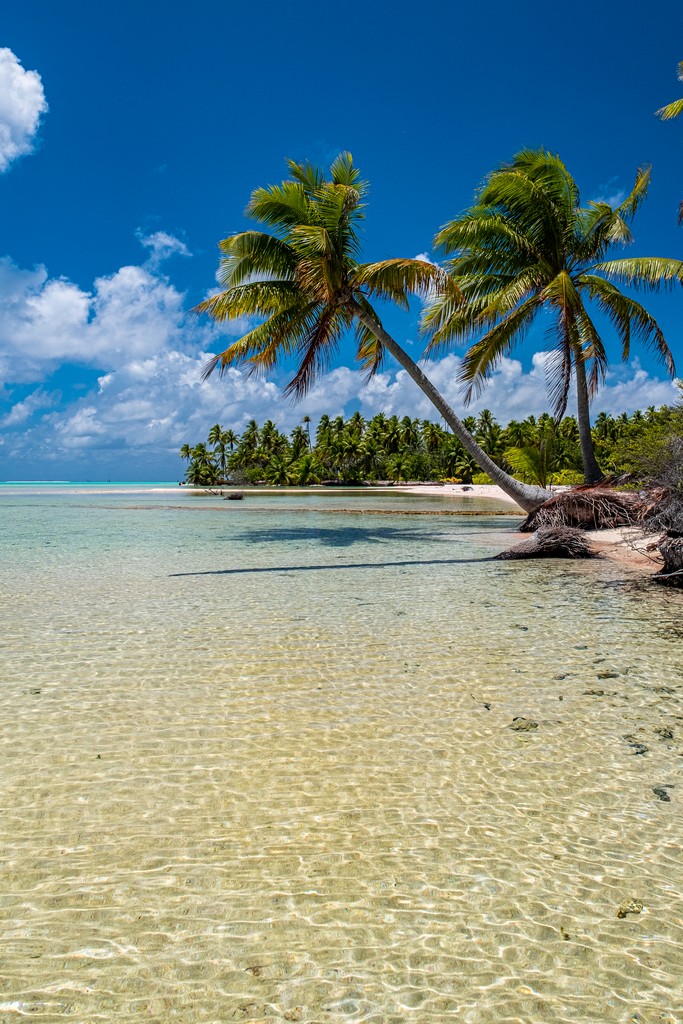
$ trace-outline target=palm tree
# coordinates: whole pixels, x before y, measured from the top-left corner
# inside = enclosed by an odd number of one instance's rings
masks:
[[[522,339],[543,308],[551,313],[557,345],[548,362],[548,382],[553,411],[558,421],[564,413],[572,378],[576,386],[579,429],[586,480],[593,482],[603,478],[592,448],[589,404],[604,377],[609,363],[603,341],[587,308],[590,299],[611,322],[621,342],[623,359],[630,357],[631,341],[636,339],[653,351],[673,377],[674,361],[657,322],[639,303],[622,292],[613,282],[653,288],[683,280],[683,261],[648,257],[604,261],[612,244],[627,244],[633,239],[628,225],[647,193],[650,170],[639,170],[632,193],[615,209],[602,200],[581,208],[578,188],[560,158],[542,150],[520,152],[513,161],[492,173],[478,195],[475,205],[436,234],[436,243],[452,257],[447,265],[466,300],[460,304],[445,290],[428,304],[422,324],[432,333],[431,349],[455,342],[474,341],[463,361],[462,378],[466,385],[466,400],[477,394],[500,361]]]
[[[308,415],[304,415],[301,422],[304,424],[307,436],[308,447],[310,451],[311,446],[310,433],[310,429],[311,417]]]
[[[229,429],[224,432],[223,437],[224,441],[230,448],[231,453],[235,452],[234,451],[234,447],[239,441],[239,436],[233,429]]]
[[[193,484],[208,485],[216,483],[218,478],[217,466],[213,458],[213,453],[208,451],[204,443],[200,443],[192,448],[190,454],[191,461],[186,472],[186,478],[189,483]]]
[[[248,230],[222,240],[220,278],[224,290],[201,303],[197,308],[219,322],[246,316],[264,317],[264,321],[209,361],[204,372],[205,379],[218,367],[222,373],[230,364],[246,364],[252,372],[271,370],[279,360],[297,354],[298,367],[285,392],[301,399],[330,361],[342,336],[355,326],[360,364],[368,377],[379,371],[387,351],[407,371],[482,467],[519,504],[529,510],[549,495],[543,489],[528,487],[508,476],[479,447],[456,415],[419,367],[385,330],[370,300],[390,300],[407,309],[410,294],[427,295],[437,286],[454,304],[460,295],[449,277],[436,265],[413,259],[392,259],[378,263],[360,264],[359,222],[363,217],[363,199],[367,189],[347,152],[336,157],[327,180],[319,168],[289,161],[290,178],[279,185],[254,190],[246,213],[275,233]]]
[[[683,98],[680,98],[659,109],[656,113],[662,120],[670,120],[679,117],[683,112]],[[678,214],[678,220],[679,224],[683,223],[683,201],[680,202]],[[683,81],[683,61],[678,64],[678,76],[679,80]]]

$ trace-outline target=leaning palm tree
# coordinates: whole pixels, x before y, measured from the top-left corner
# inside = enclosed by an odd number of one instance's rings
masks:
[[[659,109],[656,113],[662,120],[670,120],[679,117],[683,112],[683,97],[670,103]],[[679,224],[683,224],[683,200],[679,206],[678,218]],[[683,81],[683,61],[678,64],[678,76],[679,80]]]
[[[218,367],[222,373],[230,364],[246,365],[250,371],[271,371],[280,360],[296,355],[298,367],[285,393],[302,398],[317,377],[328,366],[344,333],[355,327],[359,360],[367,376],[377,373],[387,352],[408,372],[477,461],[481,468],[526,510],[549,496],[542,488],[527,486],[505,474],[482,450],[420,368],[385,330],[370,300],[390,300],[407,309],[410,294],[427,295],[438,285],[454,304],[458,299],[458,290],[441,268],[416,259],[393,259],[377,263],[360,263],[359,223],[363,217],[363,199],[367,190],[348,152],[340,154],[332,164],[329,180],[317,167],[289,162],[290,178],[279,185],[254,190],[246,212],[256,221],[273,229],[273,233],[251,230],[230,236],[219,243],[223,255],[219,274],[224,290],[201,303],[197,308],[219,322],[249,316],[264,320],[206,365],[205,379]]]
[[[604,379],[608,364],[606,348],[589,310],[591,300],[612,325],[621,343],[623,360],[629,357],[633,339],[652,350],[673,377],[674,361],[658,324],[641,304],[620,290],[614,282],[651,288],[683,281],[683,261],[645,257],[605,261],[612,245],[629,243],[632,239],[629,224],[647,193],[650,170],[639,170],[632,193],[615,209],[603,200],[581,208],[578,187],[559,157],[542,150],[520,152],[513,161],[492,173],[478,195],[475,205],[439,232],[435,243],[451,256],[447,266],[466,301],[456,302],[447,289],[427,304],[422,326],[432,334],[431,351],[456,342],[474,342],[463,359],[462,370],[466,401],[479,392],[497,365],[522,340],[543,309],[551,314],[555,348],[547,363],[549,392],[556,419],[563,417],[572,380],[576,387],[581,447],[586,479],[592,483],[603,478],[593,450],[590,425],[590,401]]]

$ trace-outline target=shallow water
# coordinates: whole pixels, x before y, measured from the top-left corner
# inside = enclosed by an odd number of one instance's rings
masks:
[[[683,658],[680,596],[640,586],[631,570],[611,563],[492,563],[516,518],[482,517],[358,515],[353,510],[451,511],[457,500],[371,493],[255,496],[238,503],[149,488],[48,488],[0,488],[0,630],[2,747],[0,1021],[374,1021],[461,1021],[470,1024],[594,1022],[679,1024],[683,1017]],[[642,901],[642,912],[617,918],[617,908],[627,899]],[[538,724],[524,732],[509,728],[517,716]]]

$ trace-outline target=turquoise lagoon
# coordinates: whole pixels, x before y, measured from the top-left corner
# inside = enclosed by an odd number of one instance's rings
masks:
[[[645,587],[634,572],[615,563],[493,562],[518,518],[478,501],[371,491],[250,494],[239,503],[163,485],[0,485],[2,847],[0,1021],[213,1022],[225,1021],[394,1022],[679,1024],[683,1017],[683,636],[681,596]],[[642,902],[642,912],[616,916],[626,899]],[[475,516],[427,515],[459,509],[479,512]]]

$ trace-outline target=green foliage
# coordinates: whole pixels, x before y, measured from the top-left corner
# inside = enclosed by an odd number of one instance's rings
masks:
[[[298,424],[287,437],[270,419],[260,426],[252,420],[240,435],[217,424],[209,432],[215,443],[183,444],[179,455],[188,462],[186,480],[205,487],[225,481],[240,485],[259,484],[308,486],[326,481],[354,484],[390,479],[397,482],[435,480],[490,484],[492,479],[481,473],[456,436],[431,422],[378,414],[367,421],[357,412],[346,420],[322,415],[309,445],[309,431]],[[481,444],[502,464],[511,466],[521,479],[544,486],[582,483],[581,458],[576,419],[567,417],[557,424],[546,414],[501,426],[489,410],[484,410],[470,424]],[[602,412],[596,419],[593,435],[602,463],[611,474],[634,473],[636,480],[663,478],[673,439],[683,437],[683,404],[614,417]],[[309,428],[310,417],[303,417],[302,424]]]
[[[554,486],[578,486],[584,482],[583,474],[579,471],[570,469],[564,469],[550,475],[549,483]]]

